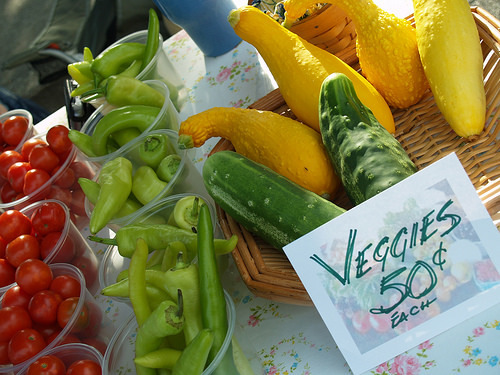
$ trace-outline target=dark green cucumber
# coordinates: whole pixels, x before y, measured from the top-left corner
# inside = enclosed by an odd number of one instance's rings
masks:
[[[293,182],[267,167],[232,151],[220,151],[210,156],[205,162],[203,169],[203,178],[206,189],[215,202],[229,215],[249,231],[261,238],[274,247],[280,248],[345,212],[344,209]]]
[[[337,174],[340,178],[347,194],[353,204],[357,205],[415,173],[417,169],[397,139],[392,135],[378,122],[369,108],[363,105],[357,96],[351,81],[345,74],[333,73],[325,79],[321,87],[319,107],[320,119],[320,129],[323,141]]]

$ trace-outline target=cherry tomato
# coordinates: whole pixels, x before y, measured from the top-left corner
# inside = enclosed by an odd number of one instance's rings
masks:
[[[9,341],[14,335],[19,330],[32,327],[32,321],[28,311],[22,307],[16,306],[10,306],[6,307],[2,307],[0,310],[0,341]]]
[[[7,244],[7,240],[6,242],[0,235],[0,258],[5,258],[5,249]]]
[[[21,149],[21,154],[26,162],[27,161],[29,160],[29,155],[34,146],[41,144],[46,144],[46,143],[43,139],[39,138],[31,138],[27,140],[26,140],[23,145]]]
[[[64,203],[68,208],[71,206],[72,200],[72,193],[69,189],[63,188],[57,185],[52,185],[48,194],[45,199],[53,199],[58,200]]]
[[[80,297],[72,297],[65,299],[60,303],[57,314],[57,321],[60,327],[63,328],[66,326],[76,311]],[[89,310],[87,304],[84,303],[79,313],[78,317],[73,326],[71,330],[72,333],[79,333],[86,329],[89,325]]]
[[[80,188],[79,188],[72,191],[72,199],[70,207],[70,210],[77,215],[82,216],[87,216],[85,208],[85,195],[82,189]]]
[[[2,302],[2,307],[12,306],[16,306],[21,307],[25,309],[28,309],[29,302],[32,296],[22,290],[18,285],[14,285],[6,291],[3,297]]]
[[[3,203],[10,203],[16,200],[16,195],[17,197],[18,192],[15,191],[10,184],[11,183],[5,182],[4,182],[0,188],[0,199],[1,199]]]
[[[29,125],[29,120],[22,116],[11,116],[6,120],[5,120],[2,126],[1,131],[4,142],[12,146],[17,146],[21,142],[25,135],[28,129]]]
[[[51,148],[55,153],[59,154],[63,154],[67,153],[71,149],[73,145],[71,141],[68,136],[69,130],[66,126],[62,125],[55,125],[49,129],[46,135],[46,139]]]
[[[87,256],[83,255],[78,255],[72,260],[72,264],[81,270],[84,275],[87,287],[90,288],[94,283],[97,277],[97,273],[98,269],[97,265],[94,259],[92,259]]]
[[[63,230],[66,220],[66,212],[64,208],[59,203],[55,202],[44,202],[34,211],[31,217],[32,226],[36,233],[42,236],[52,232],[60,232]]]
[[[103,314],[102,310],[97,304],[90,301],[86,305],[88,309],[89,323],[87,328],[80,333],[81,338],[90,338],[97,337],[100,332]]]
[[[67,236],[61,244],[57,252],[50,262],[54,263],[70,263],[74,258],[76,253],[73,239],[71,237]],[[61,232],[52,232],[43,237],[40,244],[41,259],[46,259],[50,255],[53,250],[58,244],[59,239],[62,234]]]
[[[5,179],[7,179],[7,172],[10,166],[17,162],[21,162],[26,161],[20,153],[16,151],[12,150],[6,150],[8,151],[3,151],[0,155],[0,176],[4,178]]]
[[[46,170],[35,168],[33,168],[26,173],[23,188],[23,192],[25,195],[29,195],[33,193],[45,185],[50,178],[50,174]],[[48,194],[50,186],[47,189],[47,194]]]
[[[21,235],[16,238],[8,243],[5,251],[7,260],[12,266],[17,267],[23,262],[28,259],[40,259],[40,248],[38,240],[33,235],[25,234],[26,235]]]
[[[50,147],[48,144],[40,144],[33,147],[29,155],[29,163],[35,168],[41,169],[49,173],[51,173],[53,169],[59,165],[60,159],[54,151]]]
[[[0,365],[5,365],[10,364],[10,361],[8,357],[8,341],[4,341],[6,342],[0,342]]]
[[[9,242],[21,235],[26,234],[31,234],[32,230],[32,226],[31,221],[28,216],[21,212],[20,211],[11,209],[4,212],[0,215],[0,235],[5,241]]]
[[[74,185],[76,180],[74,170],[68,167],[67,166],[64,170],[60,171],[61,166],[56,166],[52,172],[53,177],[54,176],[58,173],[56,180],[53,182],[57,185],[63,188],[68,188],[68,189]]]
[[[28,308],[31,318],[34,323],[43,324],[51,324],[57,322],[57,310],[59,305],[62,301],[62,297],[57,293],[51,290],[43,290],[34,294],[31,299]]]
[[[15,269],[6,259],[2,258],[0,258],[0,287],[4,287],[14,283],[15,279]]]
[[[75,161],[71,163],[70,167],[75,173],[76,180],[77,179],[81,177],[92,179],[94,175],[94,174],[92,170],[85,162],[79,161]]]
[[[61,332],[61,328],[59,326],[57,322],[49,325],[43,324],[38,324],[34,323],[32,328],[36,329],[39,333],[40,332],[46,341],[47,345],[48,344],[50,343],[49,339],[53,334],[57,334]]]
[[[72,276],[68,275],[57,275],[53,280],[50,286],[50,290],[52,290],[60,294],[63,299],[66,299],[72,297],[79,297],[81,290],[81,285],[79,280]]]
[[[46,347],[46,343],[41,333],[31,328],[20,330],[14,334],[9,343],[8,348],[8,353],[10,361],[14,364],[19,364],[29,359],[40,352]]]
[[[68,368],[66,374],[69,375],[102,375],[102,369],[99,363],[88,359],[83,359],[85,360],[80,360],[71,364]]]
[[[33,295],[37,292],[49,288],[53,278],[52,270],[50,269],[49,265],[38,259],[29,259],[20,264],[18,268],[16,269],[15,278],[16,283],[28,294]]]
[[[48,337],[46,341],[47,341],[47,344],[51,343],[55,340],[57,339],[57,345],[60,345],[72,343],[81,343],[81,341],[79,337],[74,334],[67,334],[67,333],[62,337],[59,336],[62,331],[61,329],[57,332],[55,332]]]
[[[41,357],[34,361],[29,367],[26,374],[29,375],[65,375],[66,371],[66,367],[64,363],[61,359],[54,355],[49,354]]]
[[[84,338],[83,337],[82,342],[95,348],[104,356],[107,348],[107,344],[103,341],[97,338],[93,337],[88,337],[90,338]]]
[[[19,193],[23,192],[24,178],[27,172],[31,169],[31,165],[27,162],[17,162],[10,166],[7,172],[7,179],[14,190]]]

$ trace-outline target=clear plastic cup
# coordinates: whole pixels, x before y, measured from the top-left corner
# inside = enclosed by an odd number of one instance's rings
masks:
[[[160,223],[168,223],[177,202],[185,197],[194,196],[200,198],[208,205],[213,223],[216,219],[216,214],[214,205],[204,196],[197,194],[190,194],[186,193],[173,195],[160,200],[146,210],[144,210],[129,218],[123,225],[134,224],[143,222]],[[99,283],[101,288],[115,284],[120,273],[128,268],[131,260],[122,256],[119,252],[117,246],[109,246],[106,250],[101,260],[99,267]],[[119,297],[108,297],[110,298],[130,305],[129,298]],[[214,227],[214,237],[220,236],[219,229]]]
[[[135,339],[138,328],[134,313],[132,313],[116,332],[111,339],[109,343],[108,348],[104,356],[104,362],[103,375],[131,373],[135,373],[134,359],[135,355]],[[228,320],[228,330],[222,346],[219,352],[213,361],[204,371],[201,375],[209,375],[213,373],[224,357],[229,350],[233,350],[232,341],[236,323],[236,313],[234,304],[229,294],[225,292],[226,307]]]
[[[143,81],[147,84],[165,95],[166,99],[158,115],[148,128],[147,128],[143,134],[148,133],[154,130],[163,129],[171,129],[175,131],[179,130],[180,119],[179,115],[172,103],[168,98],[168,94],[169,90],[167,86],[164,82],[157,80],[152,80],[148,81]],[[92,114],[86,121],[80,131],[88,135],[92,135],[93,134],[98,123],[107,113],[116,107],[112,106],[109,104],[105,103],[95,110]],[[113,152],[102,156],[92,157],[88,157],[88,160],[102,165],[107,161],[113,159],[121,154],[125,148],[127,148],[131,142],[129,142]]]
[[[25,141],[35,135],[36,131],[33,122],[33,118],[32,114],[28,111],[23,109],[14,109],[4,113],[0,115],[0,123],[2,123],[10,117],[13,116],[19,116],[28,119],[28,127],[22,140],[14,148],[15,151],[19,151]]]
[[[64,226],[50,253],[42,260],[47,264],[58,263],[65,263],[73,265],[81,270],[85,279],[87,287],[93,293],[97,292],[99,286],[98,281],[98,270],[99,264],[98,259],[81,233],[72,221],[70,215],[70,211],[66,205],[60,201],[54,200],[42,200],[27,206],[20,210],[23,214],[30,218],[44,203],[51,202],[59,204],[63,209],[65,213],[65,221]],[[0,288],[0,296],[8,289],[15,284]]]
[[[71,335],[79,340],[83,340],[91,338],[98,338],[107,343],[110,336],[109,333],[102,329],[103,325],[103,313],[100,307],[96,302],[93,296],[86,287],[85,279],[81,271],[71,264],[58,263],[49,265],[54,276],[68,275],[73,277],[80,281],[80,292],[78,302],[72,316],[66,325],[48,345],[35,356],[41,356],[61,344]],[[35,357],[18,364],[0,365],[0,374],[15,374],[31,362],[31,359]],[[84,312],[88,314],[88,325],[86,329],[82,330],[77,325],[78,320]],[[0,308],[2,301],[0,299]]]
[[[122,226],[129,222],[138,215],[145,213],[151,212],[152,207],[160,200],[171,195],[187,193],[199,194],[204,196],[208,196],[203,183],[201,175],[192,162],[189,153],[185,150],[179,149],[177,145],[178,136],[175,131],[167,129],[161,129],[149,132],[137,138],[121,149],[120,153],[116,155],[127,158],[132,162],[133,168],[133,174],[146,163],[139,158],[138,151],[141,144],[149,137],[153,137],[156,135],[169,137],[168,138],[176,154],[180,156],[181,160],[177,170],[170,181],[166,182],[165,187],[151,200],[145,204],[136,212],[117,218],[113,218],[107,225],[110,229],[116,231]],[[85,208],[89,218],[92,213],[93,205],[86,198],[85,203]],[[94,179],[98,180],[98,173]]]
[[[31,361],[18,372],[17,375],[27,375],[30,366],[38,359],[46,355],[52,355],[62,360],[67,369],[75,362],[81,360],[91,360],[103,367],[103,355],[95,347],[82,343],[70,343],[68,344],[60,345],[46,351],[44,354],[33,357]]]

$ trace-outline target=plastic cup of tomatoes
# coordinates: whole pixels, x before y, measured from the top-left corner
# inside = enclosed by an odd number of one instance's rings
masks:
[[[29,258],[35,258],[43,260],[46,264],[57,263],[66,263],[71,264],[80,269],[84,276],[87,287],[93,294],[98,288],[98,262],[97,257],[71,219],[70,211],[64,203],[57,200],[47,199],[30,204],[20,210],[10,209],[0,214],[0,241],[2,245],[0,253],[0,294],[2,294],[13,285],[15,272],[18,266],[25,260]]]
[[[16,285],[4,293],[0,300],[0,374],[17,373],[35,358],[43,355],[57,346],[72,343],[82,343],[103,349],[95,342],[100,342],[103,346],[107,345],[109,334],[105,328],[105,323],[102,310],[86,287],[85,280],[81,271],[73,265],[60,263],[48,265],[40,260],[33,259],[23,262],[16,272]]]
[[[19,150],[25,141],[35,135],[36,132],[34,127],[32,114],[28,111],[23,109],[14,109],[0,115],[0,151],[2,152],[13,149],[14,150]]]
[[[63,125],[54,125],[43,134],[35,135],[24,142],[18,151],[14,150],[4,151],[0,156],[0,209],[6,210],[12,208],[19,209],[32,203],[45,199],[56,199],[62,201],[69,207],[73,220],[81,228],[89,222],[85,212],[84,203],[85,197],[78,183],[78,177],[93,178],[97,169],[96,165],[88,160],[72,143],[67,136],[69,129]]]
[[[49,350],[42,355],[37,355],[34,359],[16,374],[21,375],[61,374],[73,375],[78,375],[82,374],[93,375],[98,375],[102,374],[103,356],[95,347],[80,343],[71,343],[55,347]]]

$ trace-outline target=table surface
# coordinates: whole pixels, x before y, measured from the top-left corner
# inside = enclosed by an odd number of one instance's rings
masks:
[[[290,305],[256,297],[247,289],[234,265],[232,261],[224,275],[224,285],[235,301],[237,316],[237,332],[243,346],[257,373],[286,375],[291,374],[351,374],[350,369],[314,307]],[[263,60],[250,44],[243,42],[229,52],[216,58],[206,58],[183,30],[164,41],[164,51],[184,84],[185,103],[180,111],[181,119],[215,106],[230,107],[246,107],[277,87]],[[500,303],[460,325],[431,339],[364,374],[371,374],[499,374],[500,343]],[[118,326],[132,312],[128,306],[97,294],[96,298],[103,308],[112,325]],[[381,6],[399,16],[405,16],[411,13],[411,0],[377,0]],[[213,139],[194,153],[193,162],[200,171],[208,152],[219,139]],[[46,124],[66,121],[64,108],[42,122]],[[107,249],[103,246],[93,245],[98,257]]]

